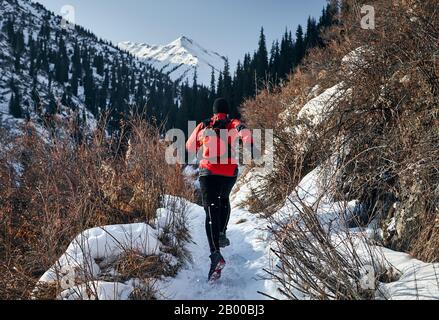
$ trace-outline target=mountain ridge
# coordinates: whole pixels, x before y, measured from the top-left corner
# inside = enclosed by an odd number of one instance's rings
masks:
[[[198,82],[205,85],[209,85],[211,81],[212,69],[215,74],[217,80],[227,58],[214,51],[206,49],[195,41],[188,37],[183,35],[170,43],[165,45],[153,45],[128,41],[118,43],[118,47],[128,52],[169,76],[175,81],[182,82],[187,81],[192,82],[196,71]]]

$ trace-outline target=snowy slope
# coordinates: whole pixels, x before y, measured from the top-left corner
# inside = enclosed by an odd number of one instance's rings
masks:
[[[129,52],[135,56],[140,58],[157,69],[169,75],[175,81],[189,81],[191,84],[196,70],[197,70],[198,82],[205,85],[210,85],[212,69],[214,69],[217,80],[220,72],[224,66],[225,58],[216,52],[205,49],[194,41],[184,36],[183,36],[167,45],[149,45],[144,43],[124,42],[118,44],[120,48]]]
[[[141,74],[146,87],[144,91],[148,95],[148,88],[156,80],[170,83],[171,81],[167,76],[148,66],[139,60],[132,57],[126,52],[106,41],[98,39],[93,33],[87,31],[79,26],[71,25],[67,28],[63,26],[62,18],[49,11],[41,4],[28,0],[1,0],[0,5],[0,123],[13,127],[24,120],[13,118],[9,113],[9,102],[11,98],[11,80],[13,79],[20,94],[23,112],[30,113],[31,120],[36,124],[42,121],[35,115],[32,97],[32,91],[34,87],[33,78],[29,75],[30,63],[30,52],[29,39],[33,38],[34,42],[41,38],[40,31],[45,24],[50,31],[50,37],[44,44],[52,56],[58,50],[58,41],[57,36],[61,35],[65,43],[67,54],[72,57],[76,42],[80,45],[82,50],[87,49],[90,60],[97,56],[102,56],[105,70],[111,75],[112,69],[117,67],[122,61],[130,68],[131,74],[138,78]],[[71,97],[73,106],[61,106],[61,98],[71,84],[57,82],[52,75],[50,80],[47,72],[39,68],[36,75],[35,88],[41,101],[43,112],[49,103],[49,96],[52,94],[60,111],[60,119],[66,119],[77,114],[85,114],[89,127],[94,122],[94,118],[90,111],[86,108],[83,81],[79,82],[78,94]],[[13,19],[15,31],[20,30],[24,33],[25,49],[20,58],[21,68],[17,71],[14,67],[15,56],[4,27],[8,19]],[[99,90],[105,78],[97,73],[97,69],[93,67],[94,86]],[[53,71],[55,67],[50,61],[49,68]],[[72,76],[72,67],[69,73],[69,80]]]

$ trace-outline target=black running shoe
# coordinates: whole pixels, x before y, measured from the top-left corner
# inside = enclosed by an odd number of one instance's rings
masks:
[[[226,237],[226,233],[220,233],[219,240],[219,242],[220,248],[224,248],[230,246],[230,240]]]
[[[210,257],[211,261],[211,268],[209,272],[208,281],[212,282],[216,281],[221,278],[221,273],[224,268],[226,264],[226,263],[224,259],[219,251],[215,251]]]

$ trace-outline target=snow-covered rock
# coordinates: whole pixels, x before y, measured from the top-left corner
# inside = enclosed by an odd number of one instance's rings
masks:
[[[373,51],[367,46],[361,46],[352,51],[343,57],[342,62],[342,68],[347,72],[350,74],[354,73],[357,69],[366,66],[367,62],[365,57],[366,55],[371,53]]]
[[[209,85],[211,80],[212,69],[214,70],[216,79],[218,79],[219,73],[223,68],[226,58],[215,52],[204,48],[191,39],[183,36],[167,45],[150,45],[143,43],[136,43],[128,41],[119,43],[120,48],[129,52],[162,72],[167,74],[175,81],[183,81],[188,80],[191,84],[195,73],[197,71],[198,83]]]
[[[138,224],[106,226],[87,230],[75,238],[61,257],[39,280],[39,284],[44,284],[59,283],[61,288],[67,290],[78,286],[95,279],[99,276],[103,267],[108,266],[118,258],[125,252],[130,251],[134,251],[145,256],[158,254],[160,249],[161,244],[158,238],[158,231],[148,225],[143,223]]]
[[[319,125],[326,117],[336,103],[346,96],[349,91],[345,89],[345,84],[342,82],[324,91],[323,93],[312,99],[306,104],[304,106],[298,114],[298,121],[304,121],[308,123],[313,126]]]
[[[133,286],[127,285],[122,283],[112,282],[95,281],[91,281],[84,284],[70,288],[62,292],[59,299],[66,300],[102,300],[106,301],[113,300],[129,300],[130,295],[133,291]]]
[[[390,283],[381,283],[378,289],[378,298],[382,298],[390,300],[439,300],[439,263],[425,263],[414,258],[407,254],[390,250],[389,249],[381,248],[382,251],[389,265],[399,273],[398,279]]]

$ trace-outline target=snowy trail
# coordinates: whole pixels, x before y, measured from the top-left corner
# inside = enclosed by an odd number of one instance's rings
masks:
[[[266,292],[266,286],[271,282],[261,279],[265,276],[262,269],[268,266],[268,246],[266,224],[264,220],[243,209],[233,208],[228,231],[228,237],[231,241],[231,246],[221,251],[227,263],[221,279],[214,284],[207,283],[207,275],[210,267],[209,250],[205,230],[205,213],[203,207],[192,205],[188,215],[193,241],[188,248],[192,254],[193,262],[183,269],[176,278],[165,284],[163,288],[164,298],[179,300],[262,300],[266,298],[257,291]]]
[[[232,194],[232,213],[229,225],[228,236],[231,241],[231,246],[222,250],[223,255],[227,263],[221,279],[213,284],[207,283],[207,276],[210,265],[208,242],[205,230],[205,213],[202,207],[186,202],[188,211],[186,217],[193,240],[186,245],[191,254],[193,262],[186,265],[175,278],[168,278],[160,281],[155,288],[159,299],[190,300],[261,300],[268,299],[261,292],[278,299],[286,299],[279,292],[277,284],[271,280],[265,279],[268,275],[262,269],[272,270],[273,266],[281,263],[269,250],[276,247],[273,237],[267,227],[268,221],[238,206],[247,197],[252,185],[258,184],[258,180],[254,175],[250,175],[239,183]],[[40,279],[39,284],[58,284],[64,291],[59,295],[59,299],[81,300],[124,300],[129,299],[138,282],[134,278],[124,282],[114,282],[101,279],[104,274],[115,274],[114,267],[109,271],[108,267],[112,265],[125,250],[137,250],[143,255],[156,254],[160,247],[159,236],[162,221],[167,221],[167,209],[160,209],[156,228],[143,223],[123,225],[104,226],[86,230],[75,239],[60,258]],[[371,246],[375,251],[375,261],[382,261],[381,265],[397,276],[391,283],[378,283],[377,299],[439,299],[439,264],[423,263],[406,254],[377,246]],[[297,189],[301,197],[313,204],[318,191],[320,170],[316,169],[304,178]],[[317,211],[320,221],[326,224],[330,221],[331,225],[341,215],[336,203],[323,204],[324,200]],[[293,219],[296,210],[287,202],[285,206],[275,214],[278,219]],[[357,231],[363,240],[363,235],[375,237],[377,230],[372,226],[363,230],[350,230],[351,238]],[[369,250],[364,250],[360,244],[356,250],[366,263],[371,259]],[[350,231],[341,227],[332,230],[338,241]],[[342,207],[353,205],[355,201]]]

